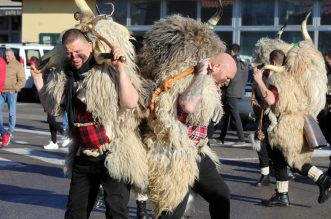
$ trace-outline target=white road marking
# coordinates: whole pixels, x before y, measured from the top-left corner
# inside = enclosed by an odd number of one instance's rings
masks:
[[[65,160],[64,156],[62,156],[55,154],[50,151],[45,152],[45,151],[38,150],[27,148],[4,148],[3,150],[13,153],[18,154],[23,156],[27,156],[36,159],[41,160],[41,161],[57,165],[64,165],[64,160]]]
[[[0,157],[0,167],[25,167],[27,166],[16,162],[14,162],[14,161],[3,158]]]

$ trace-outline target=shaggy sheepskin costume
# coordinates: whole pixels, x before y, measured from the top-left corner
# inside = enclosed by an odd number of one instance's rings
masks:
[[[149,190],[150,198],[154,203],[156,215],[160,215],[161,211],[168,211],[172,212],[183,199],[198,176],[198,171],[197,162],[200,156],[209,156],[218,164],[218,158],[214,152],[208,147],[206,147],[207,139],[198,143],[199,147],[203,147],[198,152],[198,145],[189,139],[187,127],[177,119],[178,98],[196,78],[194,73],[174,82],[173,86],[168,90],[160,94],[155,106],[155,110],[148,119],[148,124],[150,131],[144,140],[148,149],[149,181]],[[187,69],[196,65],[199,60],[211,57],[225,50],[225,45],[213,31],[205,24],[189,18],[185,18],[179,15],[172,15],[155,23],[145,35],[144,45],[142,49],[140,60],[142,64],[141,72],[145,77],[154,81],[158,86],[168,78],[177,75]],[[220,92],[212,76],[206,75],[204,83],[203,98],[196,112],[188,115],[187,120],[193,125],[208,125],[215,112],[222,112],[222,106],[220,100]]]
[[[258,45],[264,45],[263,51],[269,54],[273,49],[280,49],[286,53],[286,65],[277,69],[270,79],[270,84],[278,89],[279,99],[271,108],[277,119],[277,124],[269,134],[269,141],[272,146],[280,149],[286,159],[289,166],[301,171],[303,164],[311,162],[312,152],[304,136],[304,116],[311,115],[316,119],[317,114],[322,110],[325,105],[325,96],[327,89],[327,84],[326,71],[323,56],[315,47],[306,30],[306,21],[304,21],[302,27],[304,40],[292,45],[290,49],[286,48],[286,43],[279,44],[280,40],[261,40]],[[260,60],[265,60],[268,56],[260,52]]]
[[[140,191],[144,191],[147,187],[147,174],[148,168],[146,158],[146,151],[143,144],[137,127],[140,122],[141,113],[138,108],[130,109],[120,109],[118,101],[118,83],[117,74],[110,62],[98,60],[98,64],[87,72],[87,76],[76,84],[77,90],[85,94],[85,103],[87,107],[87,111],[92,113],[94,120],[104,125],[107,136],[111,139],[111,143],[102,145],[100,149],[92,150],[84,150],[81,152],[91,156],[98,156],[108,150],[111,152],[107,154],[105,164],[111,177],[134,185]],[[126,60],[125,69],[133,85],[138,92],[140,97],[139,104],[144,105],[143,100],[145,97],[141,79],[137,74],[137,67],[135,63],[135,55],[134,48],[130,40],[131,36],[126,28],[108,19],[100,19],[94,27],[98,33],[109,41],[112,45],[121,49]],[[63,114],[63,110],[60,105],[64,101],[65,85],[67,81],[67,77],[63,70],[64,63],[60,63],[54,73],[49,83],[44,86],[42,92],[43,100],[48,110],[54,115],[59,115]],[[65,168],[68,174],[70,174],[73,159],[78,150],[78,146],[74,142],[70,146]],[[102,46],[104,51],[110,51],[110,49],[106,44],[91,36],[93,43],[94,51],[94,55],[99,52]],[[59,61],[52,61],[52,57],[48,57],[51,63],[59,63]],[[54,57],[64,56],[66,54],[56,54]],[[57,53],[62,50],[56,50]],[[91,33],[88,32],[89,37]]]

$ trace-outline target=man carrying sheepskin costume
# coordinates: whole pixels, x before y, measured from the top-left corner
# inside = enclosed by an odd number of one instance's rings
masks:
[[[63,34],[61,44],[47,56],[46,64],[47,68],[54,64],[56,68],[49,83],[44,85],[40,72],[33,64],[31,72],[42,103],[47,111],[53,115],[61,115],[65,109],[68,113],[69,127],[74,141],[70,146],[66,166],[71,175],[71,182],[65,218],[88,218],[95,202],[100,183],[103,186],[107,218],[129,218],[128,205],[131,185],[144,192],[147,187],[147,174],[148,168],[146,158],[146,152],[137,130],[140,113],[137,106],[141,103],[139,97],[143,97],[143,90],[140,79],[136,73],[135,56],[134,48],[130,41],[130,35],[127,29],[104,16],[95,16],[84,1],[77,0],[76,3],[83,15],[81,24],[82,29],[70,29]],[[102,53],[113,59],[103,59]]]
[[[307,134],[304,130],[305,117],[310,116],[316,118],[317,114],[322,110],[325,104],[326,83],[327,83],[325,67],[323,57],[319,51],[315,48],[306,28],[306,24],[309,14],[302,23],[302,32],[304,40],[290,48],[286,54],[286,61],[284,66],[267,66],[260,70],[254,67],[253,76],[262,94],[265,101],[271,108],[273,114],[275,115],[276,121],[275,127],[268,131],[270,145],[275,148],[279,149],[283,154],[289,166],[301,174],[309,177],[318,185],[319,189],[318,203],[323,203],[330,197],[331,183],[331,179],[319,169],[309,163],[312,157],[313,151],[307,140]],[[279,181],[277,185],[276,193],[271,199],[262,201],[263,205],[269,206],[288,205],[288,181]],[[262,80],[263,69],[269,69],[275,71],[269,80],[270,84],[268,88]],[[283,202],[287,199],[287,203]]]
[[[149,179],[149,197],[154,204],[156,217],[161,218],[179,218],[183,216],[191,189],[201,195],[209,204],[210,215],[212,219],[230,218],[230,192],[216,168],[219,164],[218,156],[207,145],[207,126],[216,111],[222,115],[222,107],[219,99],[220,95],[220,87],[228,85],[229,81],[234,77],[236,70],[236,65],[232,57],[224,52],[226,46],[213,31],[205,24],[192,19],[176,15],[172,15],[155,23],[145,37],[140,59],[142,64],[141,73],[147,78],[152,80],[159,86],[153,94],[152,104],[150,105],[151,113],[148,119],[148,125],[150,132],[146,134],[144,141],[148,149]]]

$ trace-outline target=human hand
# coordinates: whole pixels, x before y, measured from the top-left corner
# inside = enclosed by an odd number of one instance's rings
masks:
[[[124,57],[122,52],[119,47],[118,49],[117,47],[112,50],[113,55],[113,59],[112,64],[118,71],[122,70],[124,67],[124,61],[120,58],[123,57]]]
[[[258,83],[263,81],[262,78],[263,74],[263,70],[261,69],[256,68],[258,67],[254,67],[253,70],[253,76],[254,80]]]

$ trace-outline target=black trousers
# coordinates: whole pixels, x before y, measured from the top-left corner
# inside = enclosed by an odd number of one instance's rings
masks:
[[[280,150],[276,148],[271,148],[268,137],[267,128],[268,128],[270,123],[267,117],[268,116],[264,116],[262,128],[265,135],[265,137],[261,142],[261,149],[258,153],[259,163],[260,168],[268,167],[269,165],[269,160],[271,159],[274,169],[275,173],[275,177],[277,181],[286,181],[288,180],[287,167],[287,163],[285,159],[285,158]]]
[[[231,125],[235,127],[239,141],[245,141],[243,128],[239,112],[238,103],[240,99],[241,98],[236,98],[228,97],[224,100],[226,101],[225,104],[224,110],[225,110],[224,118],[220,136],[222,137],[223,139],[226,135],[231,121]]]
[[[50,116],[52,115],[47,114],[47,122],[49,123],[49,127],[51,135],[51,139],[53,143],[56,143],[57,141],[57,132],[60,132],[58,133],[63,134],[64,130],[63,129],[62,124],[56,121],[56,117],[54,116]]]
[[[226,219],[230,218],[230,192],[228,187],[219,173],[217,172],[216,167],[212,160],[207,156],[202,155],[201,161],[198,165],[199,169],[199,179],[195,181],[195,183],[192,189],[196,192],[202,197],[209,203],[209,210],[211,219]],[[183,200],[177,207],[172,214],[168,214],[165,212],[158,218],[162,219],[180,219],[183,215],[188,201],[189,193],[188,193]]]
[[[103,186],[104,192],[104,196],[106,207],[106,219],[129,219],[128,205],[130,194],[130,185],[124,183],[110,177],[108,172],[104,165],[106,155],[102,155],[98,157],[91,157],[84,155],[75,157],[70,187],[67,209],[65,213],[65,219],[87,219],[92,211],[99,188],[100,184]]]

